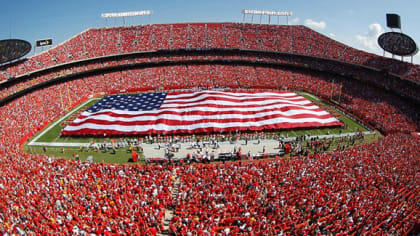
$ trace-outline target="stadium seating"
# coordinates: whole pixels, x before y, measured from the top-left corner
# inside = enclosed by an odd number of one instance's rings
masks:
[[[266,235],[288,234],[303,235],[350,234],[358,232],[368,234],[404,234],[418,221],[417,214],[420,187],[415,179],[418,174],[418,166],[414,169],[403,167],[415,165],[420,140],[406,135],[391,135],[376,143],[356,147],[351,149],[306,157],[285,158],[273,161],[264,161],[247,163],[235,162],[227,164],[197,165],[191,168],[185,166],[176,200],[177,204],[170,228],[172,233],[184,235],[188,233],[207,234],[213,235],[219,233],[243,234],[252,233]],[[396,155],[389,155],[390,151]]]
[[[226,23],[192,23],[188,24],[162,24],[142,26],[90,29],[45,52],[30,58],[22,64],[17,65],[6,68],[8,74],[15,77],[33,71],[72,61],[114,54],[163,49],[192,48],[228,48],[249,49],[295,53],[339,60],[372,67],[389,71],[410,79],[420,81],[418,73],[412,73],[419,70],[419,66],[409,64],[371,54],[348,47],[304,26],[285,26]]]
[[[120,234],[155,235],[163,230],[164,209],[175,207],[175,214],[170,223],[170,233],[183,234],[246,234],[251,231],[261,235],[288,234],[391,234],[400,235],[410,232],[420,221],[419,195],[420,189],[419,174],[420,138],[408,134],[420,130],[420,109],[400,96],[388,92],[382,88],[394,85],[356,69],[337,68],[315,60],[306,66],[326,71],[334,70],[340,74],[359,73],[360,80],[308,70],[290,70],[238,65],[179,65],[127,70],[85,77],[39,89],[0,107],[0,195],[0,232],[8,234],[26,232],[30,234]],[[133,165],[94,163],[50,158],[44,155],[27,154],[22,151],[21,142],[91,95],[156,90],[186,89],[208,88],[298,90],[310,92],[325,100],[341,97],[340,108],[386,135],[383,139],[373,143],[311,156],[259,161],[187,166]],[[406,78],[419,81],[419,67],[365,53],[343,45],[303,26],[275,26],[228,23],[200,23],[196,24],[169,24],[87,30],[50,50],[6,69],[4,77],[21,75],[67,62],[108,55],[157,49],[196,48],[239,48],[257,50],[286,52],[330,58],[387,70]],[[166,61],[161,57],[152,57],[88,63],[37,76],[0,91],[2,98],[21,90],[60,76],[105,67],[143,62]],[[281,58],[265,58],[237,56],[208,56],[207,59],[216,59],[282,62],[296,65],[303,62]],[[406,87],[396,86],[401,95],[420,96]],[[180,178],[179,193],[172,199],[171,194],[176,177]],[[205,58],[177,56],[169,59],[176,61]],[[193,134],[179,138],[193,140]],[[152,137],[163,141],[167,137]]]
[[[232,48],[283,52],[314,56],[322,58],[329,58],[376,68],[398,74],[401,78],[420,82],[419,66],[377,56],[351,48],[303,26],[283,26],[228,23],[192,23],[190,24],[169,24],[125,27],[90,29],[49,50],[20,63],[14,64],[3,69],[1,78],[18,77],[27,73],[48,68],[65,63],[92,58],[132,52],[165,49],[193,48],[197,49],[204,48]],[[66,68],[40,76],[34,76],[25,82],[15,84],[7,89],[2,89],[0,93],[0,99],[21,90],[64,74],[79,72],[111,65],[124,64],[123,60],[110,63],[88,63],[87,67],[83,65],[74,67],[70,73]],[[396,89],[399,93],[420,100],[419,90],[413,90],[407,85],[402,86],[382,78],[368,76],[364,78],[384,87]],[[349,74],[346,68],[342,73]],[[344,69],[335,69],[335,71]]]
[[[176,56],[169,57],[161,56],[157,56],[152,58],[140,57],[141,58],[118,59],[102,62],[94,62],[75,66],[70,69],[66,68],[37,76],[34,76],[19,83],[9,86],[4,89],[0,90],[0,98],[4,98],[22,90],[43,82],[63,76],[78,72],[84,72],[96,69],[106,68],[129,64],[143,63],[153,61],[157,61],[161,62],[168,61],[172,62],[183,61],[202,60],[209,61],[217,59],[226,60],[232,60],[259,61],[270,63],[277,63],[289,65],[314,68],[323,71],[333,71],[338,74],[354,76],[361,80],[375,84],[380,87],[391,88],[398,93],[416,100],[420,102],[420,90],[419,86],[409,86],[409,82],[403,83],[399,83],[398,79],[391,79],[384,77],[380,74],[366,71],[362,68],[342,67],[331,64],[326,64],[321,61],[311,60],[299,60],[299,58],[280,58],[262,57],[242,55],[234,56],[223,56],[223,54],[219,56],[188,56],[190,57]]]
[[[1,215],[0,233],[21,232],[45,234],[51,235],[58,234],[82,234],[91,233],[100,234],[119,233],[141,235],[153,235],[162,230],[162,221],[166,207],[172,205],[170,194],[173,179],[171,170],[160,166],[132,165],[120,165],[116,166],[75,161],[55,160],[44,156],[24,154],[18,152],[8,151],[2,155],[0,168],[2,172],[2,177],[0,181],[0,191],[1,195],[0,208]]]

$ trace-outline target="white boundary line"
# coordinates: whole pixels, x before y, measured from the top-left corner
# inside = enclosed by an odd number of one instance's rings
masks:
[[[67,113],[66,115],[62,117],[51,125],[46,129],[45,129],[40,133],[32,140],[27,144],[31,146],[34,145],[43,145],[45,144],[43,141],[42,144],[36,143],[37,140],[47,132],[65,119],[80,109],[80,107],[81,107],[94,100],[98,100],[101,98],[92,98],[81,104],[75,108],[74,108],[72,112]],[[46,143],[48,144],[53,144],[51,143]],[[52,145],[47,145],[50,146]]]
[[[305,94],[305,95],[309,96],[318,101],[319,101],[321,100],[317,97],[311,94],[305,92],[301,92],[301,94]]]

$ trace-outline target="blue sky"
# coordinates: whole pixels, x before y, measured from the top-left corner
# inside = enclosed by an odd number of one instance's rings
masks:
[[[409,35],[419,44],[420,38],[420,31],[418,25],[420,18],[418,11],[420,7],[420,0],[353,0],[349,1],[335,0],[218,0],[207,1],[195,0],[121,0],[117,1],[101,0],[74,0],[70,1],[52,0],[35,1],[31,0],[9,1],[1,0],[0,17],[0,39],[17,38],[27,40],[33,44],[37,39],[52,38],[55,45],[91,27],[105,27],[105,21],[100,17],[100,13],[142,10],[150,9],[154,11],[152,18],[152,23],[197,22],[242,22],[241,9],[251,9],[285,11],[292,11],[294,15],[288,19],[291,24],[303,24],[348,45],[382,55],[382,50],[377,46],[376,39],[379,34],[387,31],[385,13],[395,13],[400,14],[403,32]],[[147,17],[142,20],[136,18],[134,24],[148,23]],[[415,57],[415,63],[420,64],[420,54]],[[114,25],[114,21],[108,21],[108,26]],[[280,19],[280,23],[285,24],[286,19]],[[262,20],[268,24],[268,17]],[[118,21],[117,25],[122,25],[122,21]],[[131,25],[131,19],[126,22]],[[249,23],[250,18],[246,18]]]

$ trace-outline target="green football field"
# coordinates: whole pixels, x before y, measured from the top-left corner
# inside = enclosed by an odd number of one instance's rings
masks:
[[[94,155],[95,157],[95,161],[117,163],[127,163],[128,158],[131,157],[131,152],[127,148],[123,149],[118,149],[115,154],[100,151],[96,152],[90,151],[80,151],[80,146],[76,144],[96,142],[94,143],[103,143],[105,139],[102,137],[85,137],[81,138],[69,137],[61,137],[60,134],[66,123],[77,117],[79,113],[97,102],[101,98],[95,98],[84,102],[70,111],[64,116],[59,118],[30,139],[24,148],[25,151],[33,153],[43,153],[52,156],[65,158],[69,159],[74,158],[74,154],[78,154],[81,160],[85,160],[87,156]],[[281,130],[276,133],[289,137],[293,137],[308,134],[312,136],[345,133],[351,133],[359,131],[370,131],[362,125],[358,123],[348,116],[340,111],[324,103],[314,96],[306,93],[298,93],[302,96],[329,112],[345,124],[343,127],[331,128],[308,129],[290,130]],[[374,141],[367,137],[366,141]]]

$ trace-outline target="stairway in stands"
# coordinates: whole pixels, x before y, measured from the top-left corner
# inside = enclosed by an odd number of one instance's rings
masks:
[[[165,211],[165,215],[163,221],[163,231],[158,234],[159,235],[170,235],[169,232],[169,225],[174,215],[174,208],[167,208]],[[172,199],[176,199],[178,195],[179,191],[180,181],[180,176],[176,176],[173,187],[171,193]]]

